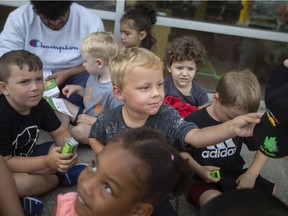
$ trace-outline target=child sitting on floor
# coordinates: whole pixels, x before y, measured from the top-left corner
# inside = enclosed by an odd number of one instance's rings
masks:
[[[57,196],[57,206],[54,210],[53,215],[60,216],[73,215],[84,216],[119,216],[130,215],[147,216],[151,215],[154,210],[154,206],[161,202],[170,191],[179,196],[184,189],[189,181],[189,173],[187,165],[177,152],[160,132],[156,129],[142,128],[131,129],[117,135],[109,143],[100,153],[95,155],[91,165],[80,174],[78,182],[77,191]]]
[[[0,153],[6,161],[8,166],[12,173],[15,181],[19,196],[22,197],[21,203],[31,215],[36,215],[43,209],[43,202],[37,198],[32,196],[39,195],[52,190],[58,186],[71,186],[76,185],[79,173],[87,166],[79,164],[75,166],[78,158],[78,152],[65,154],[61,154],[61,150],[64,145],[66,139],[72,137],[68,130],[63,126],[46,100],[42,98],[44,90],[43,71],[43,64],[39,57],[25,50],[18,50],[5,53],[0,59],[0,89],[2,93],[0,97]],[[47,131],[55,142],[48,142],[40,144],[37,143],[41,129]]]
[[[244,169],[245,162],[240,154],[242,146],[242,144],[246,144],[249,150],[256,151],[255,146],[251,138],[245,138],[236,136],[232,138],[205,148],[193,148],[188,151],[192,157],[189,164],[191,169],[195,174],[194,181],[188,190],[187,195],[188,201],[200,208],[213,198],[227,191],[244,188],[259,188],[271,194],[275,194],[275,184],[258,175],[265,164],[267,157],[258,151],[255,154],[254,160],[250,165],[248,169]],[[251,112],[256,112],[259,106],[261,96],[260,85],[255,75],[249,70],[243,71],[232,71],[224,74],[220,79],[217,85],[212,104],[187,116],[184,120],[196,123],[199,128],[203,128],[220,124],[241,115]],[[212,177],[210,173],[216,170],[220,172],[220,177]]]
[[[182,101],[184,105],[187,104],[184,108],[192,111],[190,112],[196,111],[186,106],[189,105],[200,109],[207,104],[209,100],[206,90],[198,83],[194,79],[197,72],[204,63],[205,60],[206,50],[204,46],[195,36],[191,35],[185,35],[187,36],[182,36],[175,39],[167,45],[164,57],[164,63],[166,68],[171,75],[165,77],[164,85],[165,93],[165,97],[174,97],[178,98]]]
[[[58,114],[58,116],[65,126],[68,127],[73,137],[82,144],[89,144],[88,137],[91,126],[96,120],[97,116],[102,112],[116,107],[123,103],[113,95],[111,78],[109,71],[109,59],[118,54],[118,44],[111,32],[96,32],[88,35],[83,41],[81,47],[81,52],[83,60],[83,64],[90,75],[89,76],[85,88],[79,85],[67,85],[62,89],[63,93],[68,98],[75,92],[76,92],[83,97],[84,110],[81,108],[65,100],[65,104],[74,117],[70,117],[64,114]]]

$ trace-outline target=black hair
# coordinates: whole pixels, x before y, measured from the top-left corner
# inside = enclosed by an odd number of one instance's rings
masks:
[[[124,14],[120,20],[120,24],[124,21],[129,19],[134,21],[134,28],[138,31],[146,31],[147,35],[141,42],[140,46],[147,49],[151,50],[156,41],[152,34],[152,27],[156,22],[157,21],[156,17],[156,13],[152,6],[148,3],[139,1],[135,5],[135,7],[129,10]]]
[[[14,65],[18,66],[21,69],[21,71],[24,65],[28,65],[29,69],[29,71],[35,71],[42,70],[43,68],[43,64],[40,58],[36,55],[28,51],[22,50],[15,50],[8,52],[1,56],[0,59],[0,81],[5,82],[5,84],[8,80],[10,76],[11,72],[11,66]]]
[[[142,127],[140,128],[130,129],[123,133],[117,135],[110,141],[119,144],[139,161],[135,166],[133,172],[138,179],[139,184],[141,184],[142,192],[145,201],[150,202],[155,205],[171,192],[175,195],[180,195],[185,189],[190,180],[190,172],[186,161],[182,158],[177,150],[173,148],[170,142],[166,139],[162,133],[155,129]]]
[[[200,209],[197,215],[200,216],[211,216],[209,215],[218,216],[231,216],[229,215],[238,216],[253,216],[257,215],[266,216],[288,216],[288,208],[286,204],[278,198],[267,192],[259,189],[253,188],[255,189],[243,189],[228,191],[218,196],[211,200]]]
[[[43,15],[47,18],[53,21],[58,19],[61,16],[65,15],[65,13],[69,10],[70,6],[72,3],[72,1],[33,1],[31,0],[32,6],[33,4],[33,9],[35,12],[35,13]]]

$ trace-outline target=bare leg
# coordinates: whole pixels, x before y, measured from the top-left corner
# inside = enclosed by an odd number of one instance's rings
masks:
[[[221,192],[217,190],[208,190],[204,192],[200,197],[199,201],[200,207],[202,207],[209,201],[217,196],[221,195]]]
[[[88,137],[90,132],[91,126],[91,125],[80,123],[81,124],[77,124],[77,126],[72,127],[70,131],[72,135],[78,142],[82,144],[86,144],[89,145],[89,139]]]
[[[1,173],[0,178],[1,191],[0,196],[0,215],[2,215],[24,216],[24,215],[20,202],[19,197],[15,183],[12,175],[9,169],[6,164],[5,160],[0,155],[0,169]]]
[[[17,173],[13,173],[14,177],[17,187],[19,195],[20,196],[30,196],[39,195],[49,191],[56,187],[57,187],[59,181],[56,175],[38,174]]]

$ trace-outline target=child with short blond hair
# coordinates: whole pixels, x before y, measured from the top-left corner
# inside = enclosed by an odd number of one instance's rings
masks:
[[[141,48],[129,48],[122,51],[110,61],[110,71],[113,84],[113,91],[115,95],[119,100],[123,100],[123,105],[99,115],[90,132],[90,143],[96,152],[100,152],[109,139],[116,133],[130,128],[134,128],[143,126],[156,128],[162,131],[174,144],[178,143],[181,144],[181,148],[189,148],[190,146],[201,147],[211,145],[237,135],[242,136],[251,136],[254,125],[259,122],[260,114],[249,114],[240,116],[215,127],[209,127],[200,130],[194,123],[184,121],[178,114],[176,110],[169,106],[163,105],[164,93],[163,83],[164,79],[163,74],[163,64],[160,58],[147,49]]]
[[[96,32],[89,35],[83,40],[81,47],[82,57],[84,62],[83,64],[90,75],[88,78],[85,88],[78,85],[68,85],[63,88],[63,94],[68,97],[75,92],[76,92],[83,97],[84,110],[69,102],[65,101],[67,108],[76,118],[61,114],[60,118],[69,129],[74,138],[82,144],[88,144],[88,136],[91,126],[95,121],[98,115],[102,112],[116,107],[123,102],[114,97],[112,90],[112,85],[109,70],[109,59],[118,54],[118,44],[111,32]],[[72,121],[71,125],[68,124]]]
[[[196,174],[194,178],[195,180],[191,185],[186,194],[189,202],[193,204],[198,208],[204,206],[208,201],[226,191],[231,190],[245,188],[259,188],[272,194],[276,193],[274,184],[260,176],[259,174],[268,158],[258,151],[256,153],[253,161],[248,169],[243,168],[245,164],[241,154],[242,143],[246,144],[251,152],[256,150],[251,138],[245,138],[237,136],[230,139],[228,139],[215,145],[204,148],[193,148],[187,151],[190,155],[190,168]],[[215,126],[244,114],[257,111],[260,103],[261,95],[260,85],[256,76],[248,69],[243,71],[232,71],[224,74],[219,81],[214,95],[212,104],[187,116],[185,120],[196,123],[200,129],[210,126]],[[215,170],[220,171],[221,178],[211,177],[210,172]]]
[[[244,115],[224,123],[220,125],[199,130],[194,123],[185,121],[174,108],[163,104],[164,94],[163,81],[164,83],[163,70],[163,63],[160,58],[147,49],[133,47],[121,51],[118,55],[111,59],[109,64],[114,93],[116,97],[124,102],[124,104],[99,115],[92,127],[89,136],[89,141],[91,146],[96,153],[101,151],[107,143],[110,140],[118,133],[132,128],[145,127],[154,128],[160,130],[172,144],[182,150],[192,146],[201,147],[211,145],[235,136],[251,136],[255,124],[259,122],[260,114],[254,114]],[[164,204],[167,209],[169,209],[169,202],[167,199]],[[164,215],[161,211],[158,215]]]

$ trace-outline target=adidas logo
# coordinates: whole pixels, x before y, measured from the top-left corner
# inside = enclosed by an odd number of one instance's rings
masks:
[[[202,157],[205,158],[224,158],[228,156],[233,156],[231,155],[235,154],[237,147],[233,141],[234,140],[230,139],[226,141],[213,146],[210,146],[205,149],[208,149],[202,152]]]

